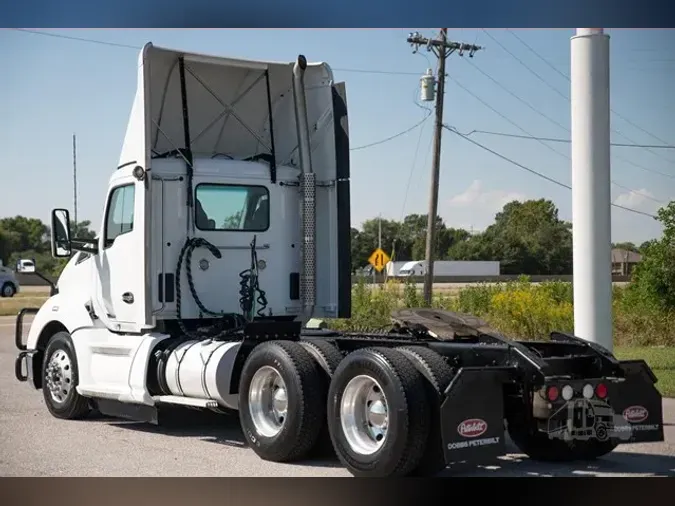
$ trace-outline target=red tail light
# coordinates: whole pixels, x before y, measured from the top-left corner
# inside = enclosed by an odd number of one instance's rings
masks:
[[[550,386],[547,390],[547,395],[548,399],[552,402],[556,400],[559,396],[559,389],[555,386]]]
[[[596,394],[598,398],[602,399],[606,398],[608,393],[607,388],[604,384],[601,383],[596,386]]]

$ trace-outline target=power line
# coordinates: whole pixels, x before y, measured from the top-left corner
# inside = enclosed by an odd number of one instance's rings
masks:
[[[62,34],[41,31],[37,30],[18,28],[11,28],[12,30],[39,35],[47,36],[69,40],[92,43],[102,45],[138,50],[142,49],[142,46],[138,46],[99,40],[90,38],[70,36]],[[393,71],[365,69],[335,68],[332,70],[343,72],[372,74],[391,75],[403,75],[408,76],[413,75],[418,76],[420,72]]]
[[[573,188],[566,184],[556,180],[544,174],[517,162],[491,149],[461,133],[454,128],[453,127],[445,126],[445,128],[482,149],[489,152],[498,157],[522,169],[548,181],[564,188],[571,190]],[[626,207],[611,202],[612,206],[631,212],[656,219],[657,217],[648,213]]]
[[[350,148],[350,151],[360,150],[384,143],[390,141],[403,135],[413,130],[423,124],[431,115],[431,111],[428,111],[427,115],[420,121],[409,128],[392,136],[386,138],[381,140],[364,145],[353,148]]]
[[[482,130],[474,130],[466,134],[477,133],[525,139],[532,140],[536,139],[548,142],[567,143],[571,143],[570,139],[535,136],[530,136],[501,132]],[[675,146],[671,145],[648,145],[640,144],[640,145],[624,143],[610,143],[611,146],[618,147],[643,148],[645,147],[659,149],[675,149]],[[663,174],[669,177],[675,177],[674,175]]]
[[[545,114],[537,110],[526,101],[511,91],[506,88],[498,81],[474,64],[471,64],[478,70],[501,88],[536,112],[540,115],[567,132],[571,132],[571,130]],[[672,177],[672,175],[663,173],[657,170],[646,167],[620,155],[615,155],[616,158],[637,168],[667,177]],[[544,82],[546,81],[501,44],[488,33],[485,32],[507,52],[511,55],[524,66]],[[570,158],[539,139],[535,139],[548,149],[568,159]],[[497,113],[502,117],[518,128],[526,133],[533,138],[535,137],[526,132],[512,121],[500,113]],[[632,140],[614,129],[613,131],[630,141],[635,145],[638,145]],[[471,93],[468,89],[460,85],[466,91]],[[570,98],[563,96],[569,103]],[[453,79],[455,83],[459,84],[457,80]],[[485,105],[488,105],[483,101],[478,99]],[[489,107],[495,112],[495,108]],[[475,94],[471,94],[476,98]]]
[[[466,60],[477,70],[483,75],[489,79],[495,84],[503,90],[522,103],[527,107],[553,124],[566,131],[569,131],[569,129],[557,121],[533,106],[528,102],[507,88],[497,80],[483,70],[470,60]]]
[[[525,134],[524,138],[534,140],[538,142],[548,149],[568,160],[572,159],[566,154],[559,151],[547,144],[540,138],[534,136],[515,122],[486,102],[467,87],[463,85],[457,80],[451,76],[447,76],[461,88],[481,103],[486,107],[517,128]],[[656,201],[656,202],[663,203],[636,190],[628,189],[631,193],[635,193]],[[675,178],[675,176],[650,169],[644,168],[646,170],[668,177]],[[611,182],[617,186],[625,189],[629,188],[613,180]],[[464,135],[470,135],[471,133]]]
[[[531,52],[536,56],[548,66],[564,78],[569,81],[571,79],[565,73],[560,70],[554,65],[541,55],[521,38],[514,32],[510,29],[507,28],[506,30]]]
[[[566,139],[542,137],[527,135],[521,135],[508,133],[483,130],[473,130],[464,134],[465,135],[469,136],[475,133],[478,134],[483,134],[530,140],[565,143],[571,143],[571,140]],[[663,176],[675,179],[675,175],[664,173],[651,169],[649,170]],[[613,180],[612,183],[619,187],[626,189],[629,189]],[[663,201],[641,194],[657,202],[662,203]],[[570,160],[569,155],[563,155],[566,159]],[[630,190],[633,192],[641,193],[635,190]],[[555,151],[562,155],[562,153]],[[634,145],[628,145],[632,147]]]
[[[421,74],[418,72],[394,71],[375,70],[367,69],[360,69],[338,68],[333,68],[334,71],[354,73],[376,74],[387,75],[402,75],[409,76],[411,75],[418,76]]]
[[[20,28],[10,28],[16,31],[77,41],[130,49],[141,50],[142,46],[137,46],[94,39]],[[541,141],[558,142],[569,142],[569,141],[533,136],[474,94],[455,79],[448,76],[457,84],[498,115],[528,135],[521,138],[539,140],[541,144],[559,154],[566,156]],[[431,113],[431,112],[419,122],[407,129],[394,135],[381,140],[351,149],[352,151],[364,149],[384,143],[399,137],[415,129],[427,120]],[[336,71],[387,75],[418,75],[418,73],[410,72],[362,69],[335,68]],[[509,54],[527,69],[569,102],[569,98],[562,94],[542,77],[530,68],[483,28],[485,33]],[[480,68],[474,65],[474,67],[514,97],[549,120],[560,126],[562,125],[534,108],[524,100],[506,88]],[[666,145],[662,146],[655,145],[651,146],[634,143],[632,144],[612,144],[617,146],[662,149],[673,149],[675,146]],[[675,176],[644,167],[629,160],[623,159],[628,163],[647,171],[671,178]],[[549,65],[568,79],[570,78],[558,70],[544,58],[522,41],[528,48]],[[625,121],[632,124],[631,122],[617,113],[612,111]],[[666,144],[666,142],[651,134],[656,139]],[[509,32],[515,37],[520,39],[515,33]],[[624,188],[627,188],[617,183],[613,183]],[[632,125],[640,129],[639,125]]]
[[[538,73],[532,69],[513,53],[507,48],[497,39],[486,30],[483,27],[482,31],[503,49],[507,53],[543,83],[548,87],[563,98],[569,101],[569,97],[561,92],[555,87],[552,85]]]
[[[16,31],[17,31],[39,35],[48,36],[58,38],[66,39],[76,41],[94,43],[96,44],[117,47],[140,50],[143,47],[119,43],[110,42],[87,38],[77,37],[54,33],[35,30],[30,29],[16,28],[9,28]]]
[[[524,41],[511,30],[507,28],[507,31],[530,51],[551,68],[568,81],[571,81],[570,76],[561,71],[552,64],[544,57]],[[611,108],[611,112],[627,123],[651,137],[664,144],[668,145],[668,142],[645,129]],[[560,95],[564,96],[556,89],[507,49],[489,33],[483,29],[487,35],[522,65]],[[669,159],[658,153],[651,151],[651,147],[644,147],[644,149],[652,154],[673,164],[673,160]],[[613,129],[614,132],[637,145],[633,140],[624,134]],[[569,97],[565,96],[566,100],[570,101]]]
[[[131,45],[116,43],[81,37],[76,37],[35,30],[12,28],[14,30],[39,35],[49,36],[53,37],[82,42],[94,43],[109,46],[140,50],[143,47]],[[371,147],[390,141],[403,135],[413,130],[422,124],[431,115],[431,111],[428,111],[426,116],[419,122],[407,129],[394,135],[378,141],[361,146],[351,148],[351,152]],[[341,69],[335,68],[336,71],[364,73],[391,75],[419,75],[419,73],[372,70],[364,69]]]

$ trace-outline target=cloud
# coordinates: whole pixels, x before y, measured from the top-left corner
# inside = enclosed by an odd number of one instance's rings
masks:
[[[613,201],[613,204],[645,212],[654,213],[660,207],[659,203],[653,200],[654,195],[646,189],[641,189],[631,192],[620,193]]]
[[[516,191],[498,189],[486,190],[481,180],[475,180],[461,193],[453,196],[444,202],[441,208],[441,215],[449,226],[478,230],[485,228],[493,222],[496,213],[500,211],[506,204],[514,200],[526,200],[528,196]]]
[[[524,194],[515,191],[497,190],[484,190],[482,181],[478,180],[474,180],[464,192],[453,197],[448,202],[449,207],[468,207],[477,206],[488,207],[496,212],[502,209],[505,204],[514,200],[522,200],[526,198]]]

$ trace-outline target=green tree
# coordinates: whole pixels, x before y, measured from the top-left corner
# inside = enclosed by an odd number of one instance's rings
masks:
[[[51,250],[49,240],[49,227],[39,219],[20,216],[0,218],[0,258],[4,264],[10,267],[14,267],[18,259],[30,258],[35,260],[39,272],[52,277],[57,277],[68,260],[56,259],[51,256]],[[94,239],[97,234],[89,228],[92,223],[86,219],[74,225],[70,233],[73,237]]]
[[[378,239],[380,220],[377,218],[364,221],[361,231],[352,228],[352,242],[351,246],[352,260],[352,270],[359,269],[368,265],[368,259],[372,253],[378,246]],[[387,254],[391,256],[394,242],[399,235],[400,223],[392,220],[381,219],[382,237],[382,248]]]
[[[29,218],[20,216],[0,218],[0,229],[9,232],[12,249],[13,251],[20,250],[18,251],[34,250],[40,252],[49,250],[49,229],[42,221],[36,218]]]
[[[642,251],[643,259],[636,267],[632,276],[632,281],[628,289],[630,303],[639,303],[662,309],[675,310],[675,200],[658,210],[657,219],[663,224],[663,236],[658,240],[651,241]]]
[[[451,258],[459,260],[487,260],[500,261],[502,274],[568,274],[572,272],[572,237],[571,224],[559,219],[557,209],[553,202],[545,199],[523,201],[513,201],[505,205],[495,217],[495,222],[483,232],[455,244],[448,253]]]
[[[640,248],[633,243],[631,242],[621,242],[617,243],[612,243],[612,248],[614,249],[618,249],[635,252],[640,252]]]
[[[90,229],[92,223],[88,220],[84,220],[77,223],[71,223],[71,234],[73,238],[86,239],[94,239],[97,235],[96,231]]]

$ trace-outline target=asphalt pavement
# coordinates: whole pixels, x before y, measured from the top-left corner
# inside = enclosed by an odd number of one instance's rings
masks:
[[[16,354],[13,337],[13,317],[0,317],[0,476],[63,476],[90,477],[149,476],[153,477],[208,476],[350,476],[337,460],[315,461],[298,464],[276,464],[261,460],[246,446],[236,417],[219,417],[217,423],[197,421],[173,428],[168,428],[111,419],[95,419],[83,421],[64,421],[53,418],[46,409],[41,393],[14,378],[14,362]],[[675,476],[675,399],[664,399],[666,441],[662,443],[623,445],[609,455],[590,464],[561,465],[533,462],[509,445],[510,454],[486,465],[450,469],[441,474],[448,476]]]

